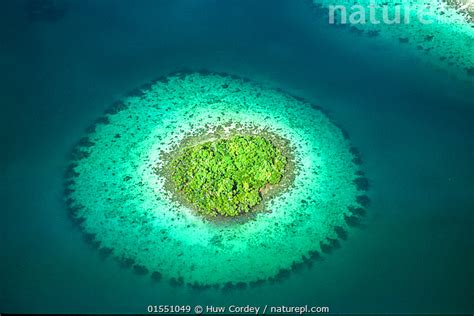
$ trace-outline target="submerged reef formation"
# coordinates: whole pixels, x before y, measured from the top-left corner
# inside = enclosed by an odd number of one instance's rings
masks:
[[[65,200],[71,216],[84,232],[87,241],[100,249],[100,255],[116,257],[124,267],[131,267],[138,275],[148,275],[155,281],[166,280],[175,286],[187,284],[195,288],[220,287],[224,289],[243,288],[288,277],[290,271],[309,264],[315,259],[339,246],[339,239],[346,239],[348,227],[358,225],[370,201],[365,192],[369,186],[360,167],[362,161],[359,153],[350,143],[347,134],[317,106],[273,88],[257,84],[247,79],[202,71],[198,72],[179,72],[156,80],[135,90],[127,97],[116,103],[88,129],[88,133],[75,147],[65,177]]]
[[[356,2],[351,0],[310,0],[317,11],[326,15],[327,22],[339,26],[344,27],[356,34],[366,35],[391,44],[405,47],[407,51],[431,65],[461,79],[470,81],[474,75],[474,5],[471,0],[402,0],[398,1],[362,0]]]

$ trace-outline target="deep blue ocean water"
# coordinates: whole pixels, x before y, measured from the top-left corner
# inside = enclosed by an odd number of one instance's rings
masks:
[[[2,2],[0,25],[0,104],[1,108],[0,203],[0,312],[146,312],[146,305],[174,304],[311,305],[329,306],[332,312],[412,312],[473,313],[474,257],[473,219],[474,201],[474,84],[458,80],[424,65],[401,49],[387,49],[376,40],[370,40],[325,24],[318,12],[310,9],[306,1],[203,0],[199,1],[137,1],[88,0],[69,2],[64,16],[57,21],[28,21],[22,1]],[[87,127],[111,103],[133,88],[151,79],[183,67],[233,73],[260,81],[270,81],[327,109],[348,132],[364,158],[364,168],[371,183],[372,204],[362,227],[349,231],[349,238],[341,247],[314,264],[312,268],[294,273],[284,281],[248,290],[225,292],[211,290],[203,292],[153,282],[119,266],[113,259],[101,259],[97,251],[84,242],[81,233],[68,218],[62,199],[62,178],[70,149]]]

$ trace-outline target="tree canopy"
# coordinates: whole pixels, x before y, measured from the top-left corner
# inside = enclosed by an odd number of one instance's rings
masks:
[[[240,135],[235,135],[229,138],[206,142],[184,149],[171,161],[172,179],[178,190],[184,194],[185,198],[203,214],[213,216],[220,215],[233,217],[248,212],[261,201],[260,189],[264,188],[267,184],[273,185],[278,183],[282,177],[287,163],[286,158],[279,149],[266,139],[260,136]]]

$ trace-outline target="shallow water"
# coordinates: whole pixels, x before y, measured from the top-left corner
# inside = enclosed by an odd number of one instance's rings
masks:
[[[3,75],[1,80],[2,134],[0,239],[2,250],[0,281],[0,312],[144,312],[149,304],[219,304],[296,305],[303,304],[329,306],[332,312],[418,312],[471,313],[473,309],[473,224],[474,154],[472,141],[474,114],[472,82],[462,82],[434,70],[398,49],[325,25],[316,11],[309,10],[305,1],[139,1],[89,1],[71,1],[64,18],[56,22],[27,22],[21,2],[3,4],[0,34],[2,41],[0,60]],[[364,157],[364,168],[371,182],[372,205],[361,229],[352,229],[342,247],[315,263],[312,268],[294,273],[287,280],[253,289],[225,293],[213,290],[198,292],[151,281],[119,266],[111,259],[102,260],[98,253],[84,242],[80,232],[68,218],[62,200],[62,178],[69,150],[85,129],[111,103],[132,88],[168,72],[185,67],[234,73],[260,81],[268,81],[328,109],[348,132]]]

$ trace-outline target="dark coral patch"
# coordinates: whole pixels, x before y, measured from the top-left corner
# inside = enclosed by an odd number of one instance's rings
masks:
[[[353,181],[353,182],[356,186],[359,191],[368,191],[370,186],[368,179],[364,177],[359,177],[354,180]]]
[[[149,271],[145,266],[141,265],[137,265],[139,264],[133,266],[133,268],[134,272],[138,275],[145,275],[149,273]]]
[[[107,258],[113,253],[113,249],[109,247],[101,247],[99,250],[99,254],[102,259],[106,259]]]
[[[74,178],[80,175],[79,174],[79,173],[75,171],[76,166],[77,168],[77,163],[70,163],[66,169],[65,174],[65,178],[68,179]]]
[[[402,43],[408,43],[409,42],[409,38],[405,37],[406,38],[399,38],[399,42]]]
[[[154,271],[151,275],[151,279],[156,282],[160,281],[162,278],[162,274],[159,272],[158,271]]]
[[[349,210],[353,215],[362,217],[366,215],[366,210],[364,208],[360,207],[348,207]]]
[[[130,268],[134,265],[135,261],[133,259],[129,258],[120,258],[118,259],[120,267],[125,268]]]
[[[352,215],[346,215],[344,216],[345,222],[346,222],[348,226],[355,227],[360,227],[361,225],[361,221],[360,217]]]
[[[336,226],[334,229],[338,237],[339,238],[343,240],[347,240],[348,236],[348,234],[346,230],[344,230],[344,228],[340,226]]]
[[[175,279],[174,277],[169,280],[169,284],[173,287],[178,287],[183,285],[184,283],[184,281],[182,277],[176,278]]]
[[[117,113],[121,111],[126,109],[127,107],[127,106],[124,102],[120,101],[115,101],[105,112],[105,114],[112,115]]]
[[[368,207],[370,204],[370,198],[366,195],[360,195],[356,197],[357,204],[358,203],[363,207]]]
[[[99,248],[100,244],[100,240],[99,242],[96,238],[96,234],[88,233],[84,233],[83,238],[87,244],[91,245],[94,248]]]

